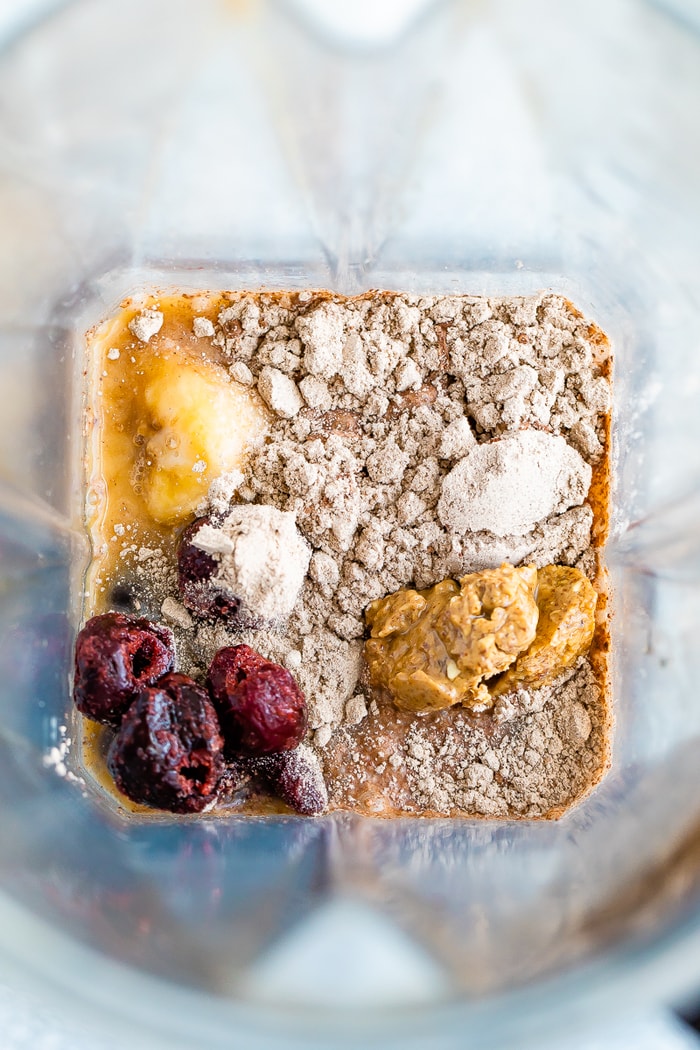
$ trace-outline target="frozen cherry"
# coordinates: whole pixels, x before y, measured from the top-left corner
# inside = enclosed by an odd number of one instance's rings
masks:
[[[243,643],[235,646],[222,648],[216,654],[209,671],[209,683],[216,694],[222,691],[230,692],[249,676],[264,667],[276,666],[251,647]]]
[[[303,738],[307,725],[307,711],[305,698],[290,672],[279,665],[268,661],[245,644],[218,650],[208,672],[208,685],[219,715],[221,726],[228,752],[232,754],[261,755],[295,748]]]
[[[119,790],[136,802],[177,813],[199,812],[214,800],[223,770],[223,743],[215,710],[205,690],[185,675],[174,673],[165,676],[153,686],[141,690],[127,712],[109,750],[108,765]]]
[[[266,783],[272,791],[297,812],[304,815],[314,815],[323,811],[328,805],[328,795],[324,778],[319,759],[313,750],[307,744],[300,744],[296,749],[258,759],[257,770],[258,774]]]
[[[96,721],[116,727],[141,687],[150,685],[172,668],[174,658],[172,633],[169,629],[144,619],[138,619],[119,613],[109,613],[92,617],[78,634],[75,655],[74,701],[79,711]]]
[[[228,594],[218,588],[213,580],[217,570],[217,560],[212,556],[191,543],[193,537],[203,525],[211,524],[210,517],[200,517],[191,523],[183,532],[177,549],[178,577],[179,589],[183,604],[192,612],[199,616],[226,619],[234,617],[242,604],[239,599]]]

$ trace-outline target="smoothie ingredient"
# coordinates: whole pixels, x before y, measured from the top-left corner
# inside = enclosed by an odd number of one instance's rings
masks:
[[[538,614],[535,599],[537,571],[533,565],[519,568],[504,564],[499,568],[466,575],[458,583],[447,579],[424,591],[402,590],[388,598],[372,602],[365,615],[372,634],[365,646],[365,655],[373,685],[387,689],[398,708],[420,712],[442,709],[458,703],[482,710],[491,706],[493,701],[483,680],[507,669],[518,654],[527,648],[535,637]]]
[[[201,682],[220,647],[248,643],[267,661],[291,670],[308,703],[308,731],[301,746],[282,753],[309,772],[302,748],[316,756],[333,808],[369,813],[445,813],[547,816],[563,811],[598,779],[605,767],[608,734],[604,650],[581,656],[548,687],[494,694],[504,671],[483,678],[484,703],[417,713],[398,709],[382,687],[373,693],[362,660],[367,605],[409,588],[419,591],[500,565],[574,565],[597,587],[600,548],[607,526],[610,347],[604,335],[560,295],[484,299],[454,295],[421,297],[378,291],[350,299],[321,291],[298,293],[187,293],[138,299],[163,313],[162,328],[146,343],[133,340],[134,302],[94,331],[92,504],[89,516],[96,551],[88,584],[92,612],[120,606],[112,596],[123,585],[134,599],[127,609],[165,615],[175,630],[179,667]],[[187,516],[158,523],[148,511],[143,483],[148,480],[146,434],[134,432],[146,416],[144,393],[155,359],[204,370],[224,386],[244,391],[268,430],[270,441],[251,431],[241,465],[202,482],[203,495]],[[289,616],[245,615],[237,591],[211,583],[225,558],[219,527],[234,499],[238,506],[269,507],[294,515],[295,526],[312,551],[307,574]],[[228,754],[218,805],[256,813],[259,759]],[[204,523],[203,548],[188,547],[183,575],[199,594],[188,610],[179,603],[175,554],[182,527],[196,514],[209,516],[185,534],[188,543]],[[475,489],[465,514],[477,514],[484,527],[462,529],[463,489]],[[88,764],[100,769],[100,755],[89,732]],[[454,682],[460,668],[445,663],[444,679]],[[520,457],[527,483],[508,465]],[[193,474],[206,474],[201,456]],[[266,789],[283,793],[268,776]]]
[[[594,636],[597,595],[589,580],[576,568],[550,564],[537,572],[537,603],[539,614],[535,638],[527,651],[521,654],[493,687],[492,694],[497,696],[523,689],[540,689],[552,683],[563,672],[573,666],[578,658],[589,650]]]
[[[474,446],[444,478],[437,514],[446,529],[462,533],[486,530],[497,536],[524,536],[539,522],[581,504],[589,490],[591,479],[591,468],[577,451],[561,437],[531,428],[506,435],[499,439]]]
[[[289,616],[299,595],[310,562],[311,550],[296,528],[294,514],[266,505],[242,505],[233,507],[222,520],[205,522],[190,536],[189,543],[214,559],[217,567],[209,581],[214,593],[241,600],[241,606],[237,613],[239,620],[253,623],[279,621]]]
[[[141,688],[152,684],[172,668],[174,657],[172,632],[167,628],[143,619],[138,619],[119,613],[109,613],[92,617],[78,634],[75,652],[74,703],[80,712],[95,721],[116,727]]]
[[[161,330],[164,319],[163,313],[157,309],[151,308],[146,308],[138,313],[129,323],[128,327],[131,333],[141,342],[146,343]]]
[[[180,595],[184,606],[198,616],[227,620],[236,616],[241,604],[240,599],[225,592],[214,585],[213,580],[218,568],[217,560],[192,542],[202,526],[211,523],[210,517],[199,517],[187,526],[181,537],[177,550],[178,584]]]
[[[256,765],[257,772],[272,793],[276,794],[288,805],[297,812],[303,815],[315,815],[323,811],[328,805],[328,793],[318,756],[312,748],[302,743],[295,749],[261,759]]]
[[[199,812],[216,798],[216,791],[223,769],[223,743],[215,710],[205,691],[185,675],[172,673],[165,676],[156,685],[142,690],[127,712],[109,750],[108,766],[118,788],[133,801],[177,813]]]
[[[252,400],[246,389],[230,380],[224,371],[204,361],[196,362],[171,356],[154,357],[143,380],[143,407],[136,434],[144,452],[136,464],[135,482],[140,488],[149,513],[156,523],[175,523],[192,514],[203,499],[213,478],[240,467],[250,440],[259,440],[265,428],[263,412]]]
[[[265,660],[247,645],[222,648],[215,656],[208,673],[208,685],[219,716],[228,754],[254,756],[294,749],[303,738],[307,727],[307,708],[305,698],[290,672],[278,664]]]

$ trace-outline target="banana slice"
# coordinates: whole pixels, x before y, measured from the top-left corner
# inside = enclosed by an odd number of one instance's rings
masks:
[[[180,355],[153,358],[147,370],[143,392],[144,415],[137,428],[143,454],[136,466],[135,479],[151,517],[158,523],[174,523],[191,515],[205,495],[214,477],[242,467],[247,448],[263,438],[266,428],[266,412],[246,388],[231,380],[224,370],[205,362],[193,362]]]

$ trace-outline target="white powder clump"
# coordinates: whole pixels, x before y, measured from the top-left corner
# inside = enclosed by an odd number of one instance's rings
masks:
[[[400,525],[411,525],[415,520],[421,516],[426,509],[426,504],[413,492],[409,491],[402,494],[396,504],[397,520]]]
[[[536,430],[525,430],[509,434],[498,440],[478,445],[453,468],[443,481],[438,513],[441,523],[452,532],[488,530],[498,536],[522,536],[529,532],[538,522],[581,504],[587,495],[591,480],[591,467],[562,437]]]
[[[206,509],[211,513],[221,516],[227,512],[235,494],[244,482],[244,475],[240,470],[235,469],[215,477],[210,484],[206,500],[199,512],[204,513]]]
[[[258,381],[258,390],[264,401],[272,411],[283,418],[293,418],[303,406],[304,402],[294,381],[278,369],[267,366],[262,369]]]
[[[324,748],[330,741],[333,735],[333,731],[330,725],[324,725],[313,733],[313,739],[314,745],[318,748]]]
[[[303,364],[308,373],[318,375],[327,380],[340,372],[343,361],[343,349],[345,341],[344,326],[344,312],[337,303],[325,303],[296,318],[296,328],[304,346]]]
[[[398,446],[394,439],[389,438],[386,442],[378,447],[367,459],[367,471],[371,479],[378,483],[390,483],[400,480],[405,470],[409,460],[408,454]]]
[[[284,619],[292,612],[302,586],[308,568],[311,550],[296,528],[294,514],[267,505],[243,505],[232,508],[219,525],[203,524],[192,539],[192,544],[219,561],[212,581],[224,591],[240,599],[253,615],[268,621]]]
[[[417,365],[413,359],[409,358],[401,362],[397,367],[395,374],[397,392],[403,392],[409,390],[416,390],[420,388],[422,384],[422,377]]]
[[[313,375],[303,377],[299,384],[299,389],[306,403],[312,408],[326,411],[330,409],[332,405],[332,398],[327,385],[323,380]]]
[[[128,327],[134,336],[141,342],[148,343],[152,336],[156,335],[160,330],[163,324],[164,317],[162,312],[155,309],[149,308],[143,310],[133,318]]]
[[[353,333],[349,337],[343,350],[343,357],[342,378],[346,388],[355,398],[366,399],[376,384],[376,380],[369,368],[367,355],[361,340],[357,334]]]
[[[285,782],[293,786],[294,795],[296,803],[295,808],[302,813],[317,813],[326,808],[328,804],[328,793],[319,758],[315,751],[305,743],[301,743],[297,748],[285,754],[284,768],[280,779],[283,787]]]
[[[358,694],[347,701],[345,708],[345,718],[348,723],[354,725],[359,724],[367,716],[368,710],[364,696]]]
[[[468,420],[465,416],[460,416],[445,428],[441,436],[438,454],[441,459],[460,459],[468,454],[476,446],[476,439]]]
[[[302,663],[302,654],[300,650],[292,649],[284,656],[284,665],[291,673],[299,669]]]
[[[192,627],[193,621],[191,616],[187,609],[173,598],[169,596],[163,600],[161,607],[161,612],[164,618],[184,629],[188,629]]]
[[[196,338],[210,338],[214,336],[215,332],[214,326],[211,320],[205,317],[194,317],[193,324],[193,331]]]
[[[354,694],[362,664],[362,642],[358,640],[346,641],[327,628],[322,627],[304,637],[302,645],[302,663],[296,675],[299,686],[306,695],[309,706],[309,726],[313,731],[327,725],[334,729],[343,721],[346,703]]]
[[[254,382],[254,378],[250,369],[246,363],[242,361],[235,361],[230,368],[230,374],[234,380],[244,386],[252,386]]]
[[[321,551],[315,551],[311,559],[309,573],[312,579],[318,586],[322,594],[329,596],[333,594],[339,582],[340,572],[336,559]]]
[[[570,432],[570,441],[586,458],[591,459],[598,457],[602,450],[602,445],[594,429],[591,424],[585,421],[579,421],[572,426]]]

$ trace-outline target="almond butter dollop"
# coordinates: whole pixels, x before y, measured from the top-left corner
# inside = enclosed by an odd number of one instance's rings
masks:
[[[498,568],[470,574],[457,581],[447,579],[424,591],[405,589],[370,604],[365,615],[372,634],[365,646],[365,656],[373,686],[386,690],[400,709],[423,713],[461,704],[479,712],[492,707],[495,697],[524,688],[540,688],[551,683],[591,646],[595,623],[596,593],[588,580],[578,569],[550,564],[538,572],[534,566],[514,567],[505,563]]]
[[[459,582],[445,580],[424,591],[406,589],[372,603],[365,614],[372,633],[365,646],[365,655],[373,685],[386,688],[399,708],[422,713],[460,704],[480,710],[490,707],[493,701],[483,680],[505,671],[535,638],[538,615],[535,593],[537,571],[534,566],[514,567],[504,563],[500,568],[465,575]]]

